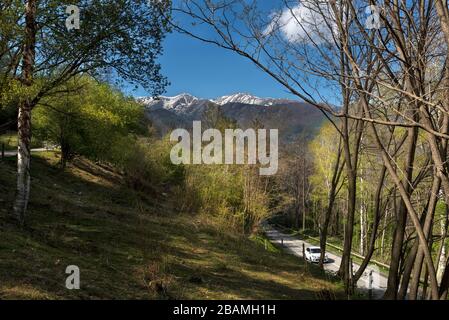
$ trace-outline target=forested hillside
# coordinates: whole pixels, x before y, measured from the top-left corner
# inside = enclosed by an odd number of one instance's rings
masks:
[[[188,94],[183,94],[173,97],[143,98],[138,99],[145,107],[145,115],[153,124],[157,132],[162,136],[167,134],[175,128],[182,128],[191,129],[193,120],[207,122],[207,113],[214,109],[219,109],[222,114],[229,119],[236,122],[238,127],[244,129],[252,128],[256,124],[263,128],[275,128],[279,130],[279,138],[282,144],[290,143],[300,136],[313,137],[325,119],[324,115],[316,108],[309,104],[293,100],[283,99],[261,98],[245,94],[236,94],[212,100],[198,98]]]

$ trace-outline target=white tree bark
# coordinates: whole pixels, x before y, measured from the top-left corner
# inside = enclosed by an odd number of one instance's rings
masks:
[[[442,278],[446,265],[447,256],[446,253],[445,239],[442,239],[441,256],[440,254],[439,260],[437,274],[437,279],[440,284],[442,279]],[[441,233],[443,236],[445,233],[445,219],[441,219],[440,223]]]
[[[360,201],[360,254],[363,255],[365,254],[365,242],[366,234],[365,225],[366,221],[365,214],[365,209],[363,195],[363,178],[362,176],[363,172],[361,169],[360,176],[360,187],[361,193],[360,191],[361,196]]]
[[[23,108],[19,108],[19,141],[17,159],[17,182],[16,197],[14,207],[14,213],[18,221],[22,224],[24,223],[25,215],[27,208],[29,200],[30,190],[30,147],[29,138],[23,136],[23,132],[25,128],[20,128],[20,120],[28,117],[25,113],[29,113]]]

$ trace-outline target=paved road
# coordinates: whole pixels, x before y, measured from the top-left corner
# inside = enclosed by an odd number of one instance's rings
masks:
[[[17,150],[13,150],[11,151],[5,151],[4,155],[6,156],[4,157],[9,157],[16,156],[17,154]],[[32,150],[31,148],[31,152],[42,152],[47,151],[50,149],[44,148],[33,148]],[[1,153],[0,155],[1,157]]]
[[[291,253],[299,257],[303,257],[302,251],[303,242],[306,248],[314,245],[281,232],[268,225],[264,225],[264,231],[271,242],[280,245],[283,241],[283,246]],[[378,269],[374,266],[371,265],[366,268],[363,276],[358,280],[357,287],[362,290],[367,290],[369,287],[369,272],[373,270],[373,274],[372,278],[373,298],[378,299],[382,298],[384,291],[385,293],[387,282],[387,278],[383,275],[379,273]],[[341,261],[341,257],[329,252],[327,253],[329,260],[324,266],[325,270],[332,273],[336,273],[338,271]],[[359,265],[354,263],[353,267],[354,273],[360,267]]]

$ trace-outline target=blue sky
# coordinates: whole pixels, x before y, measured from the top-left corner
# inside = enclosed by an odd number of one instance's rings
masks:
[[[172,96],[182,93],[187,93],[204,98],[214,98],[240,92],[248,93],[262,97],[285,98],[295,98],[282,86],[259,69],[250,61],[232,52],[173,31],[173,33],[168,34],[164,44],[164,54],[160,59],[163,74],[169,79],[171,85],[167,87],[165,95]],[[281,2],[277,1],[260,1],[257,5],[269,15],[274,10],[278,10]],[[142,89],[127,93],[135,96],[145,96],[149,94]],[[177,16],[175,20],[186,22],[183,17]]]
[[[187,93],[204,98],[213,98],[239,92],[250,93],[260,97],[293,98],[285,89],[262,71],[257,68],[253,63],[234,53],[200,41],[179,33],[174,32],[168,35],[164,43],[164,54],[160,59],[163,74],[168,77],[171,84],[164,95],[172,96],[182,93]],[[130,94],[137,96],[143,96],[148,95],[142,88]]]
[[[164,54],[159,60],[162,67],[162,73],[167,77],[171,84],[167,87],[164,95],[173,96],[183,93],[189,93],[198,97],[209,99],[241,92],[263,97],[298,99],[263,71],[257,68],[253,62],[231,51],[219,47],[213,44],[203,42],[190,36],[174,31],[168,35],[164,42]],[[298,25],[284,5],[283,1],[277,0],[257,2],[259,12],[262,16],[266,15],[268,23],[273,12],[281,12],[286,21],[281,20],[283,25],[281,29],[285,37],[294,40],[301,36],[304,32],[304,27]],[[317,100],[322,100],[320,95],[332,95],[333,91],[323,85],[323,79],[310,76],[307,82],[302,84]],[[197,24],[192,29],[192,21],[184,15],[174,15],[175,23],[180,23],[195,33],[207,38],[216,38],[214,31]],[[308,19],[314,19],[309,9],[297,3],[298,15],[302,15]],[[126,92],[137,97],[150,95],[142,89]],[[335,97],[326,97],[331,100]],[[319,92],[313,91],[319,88]]]

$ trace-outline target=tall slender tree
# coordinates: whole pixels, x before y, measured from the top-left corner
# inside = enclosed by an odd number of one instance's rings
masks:
[[[66,25],[68,1],[42,0],[27,0],[24,9],[24,31],[23,40],[16,45],[20,53],[20,66],[21,74],[19,78],[23,91],[19,105],[18,128],[17,192],[14,208],[15,216],[22,225],[25,221],[25,217],[30,191],[30,161],[31,117],[32,109],[45,97],[60,93],[61,86],[76,75],[88,73],[106,80],[123,79],[143,86],[155,95],[162,92],[167,82],[161,74],[157,58],[162,52],[162,42],[165,33],[169,30],[168,23],[170,1],[124,0],[113,1],[87,0],[80,0],[76,2],[80,12],[80,28],[68,30]],[[23,21],[18,19],[19,25]]]

